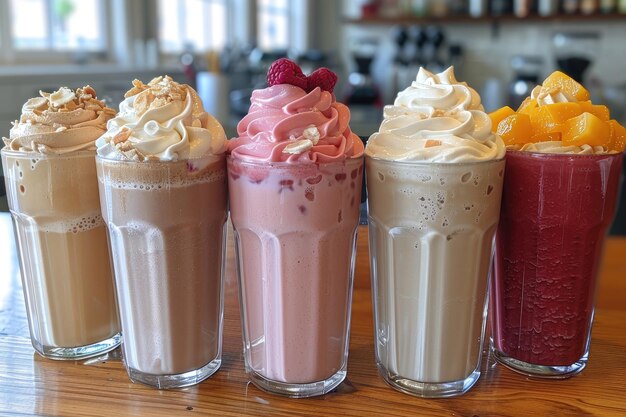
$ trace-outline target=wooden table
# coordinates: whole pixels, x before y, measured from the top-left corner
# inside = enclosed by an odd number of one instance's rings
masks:
[[[0,216],[0,415],[124,416],[137,415],[165,416],[210,414],[226,416],[237,415],[315,415],[368,416],[393,415],[514,416],[544,415],[575,416],[626,416],[626,238],[611,237],[607,242],[598,298],[590,361],[587,368],[579,375],[564,381],[531,380],[499,365],[485,351],[481,378],[472,390],[460,397],[434,400],[421,399],[402,394],[387,386],[377,374],[374,358],[366,228],[361,228],[359,236],[348,377],[337,391],[322,397],[307,399],[287,399],[261,391],[247,381],[243,367],[242,346],[232,249],[228,254],[223,365],[215,375],[197,386],[178,390],[161,391],[130,382],[120,360],[119,349],[102,358],[80,362],[63,362],[47,360],[34,353],[29,340],[18,267],[9,216],[3,212]]]

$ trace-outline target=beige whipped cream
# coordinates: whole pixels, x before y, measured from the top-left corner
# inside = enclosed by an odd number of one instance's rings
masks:
[[[465,83],[455,79],[453,66],[439,74],[433,74],[420,67],[415,81],[407,88],[399,93],[393,104],[385,107],[384,118],[379,131],[371,136],[366,147],[366,154],[372,157],[400,161],[415,161],[445,163],[471,162],[504,158],[505,147],[501,138],[491,132],[491,120],[485,112],[478,93]]]
[[[507,146],[507,149],[540,153],[563,154],[578,154],[582,155],[599,154],[616,153],[613,151],[609,151],[602,146],[592,146],[585,144],[581,146],[563,146],[562,141],[544,141],[546,142],[527,143],[521,146],[519,145],[511,145]]]
[[[576,99],[566,92],[559,89],[547,90],[540,85],[534,87],[531,93],[531,99],[536,99],[539,106],[558,103],[571,102],[576,102]]]
[[[171,161],[200,158],[211,155],[222,155],[226,150],[226,135],[218,121],[206,112],[196,91],[188,85],[180,84],[166,76],[153,79],[147,85],[138,80],[133,81],[133,88],[126,93],[126,98],[120,105],[119,114],[107,124],[108,131],[96,141],[98,155],[106,158],[137,161],[152,160]]]
[[[40,97],[31,98],[22,106],[22,113],[19,120],[14,122],[9,134],[9,138],[3,138],[6,148],[17,151],[30,152],[36,152],[44,154],[65,154],[81,150],[95,150],[95,142],[106,130],[106,123],[115,115],[115,111],[105,105],[103,101],[97,99],[95,90],[90,85],[74,90],[64,87],[53,93],[49,93],[40,91]]]

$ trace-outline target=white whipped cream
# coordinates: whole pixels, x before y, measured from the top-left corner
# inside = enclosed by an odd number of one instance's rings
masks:
[[[453,66],[438,75],[421,68],[411,86],[400,92],[392,105],[384,106],[384,119],[378,132],[370,136],[366,149],[366,154],[373,157],[390,160],[447,163],[472,162],[504,158],[505,146],[501,138],[491,132],[491,120],[485,112],[478,93],[465,83],[455,79]]]
[[[171,161],[200,158],[211,155],[222,155],[226,150],[226,135],[220,123],[205,111],[198,95],[191,87],[173,82],[169,77],[160,77],[147,84],[156,92],[165,90],[174,92],[167,103],[147,108],[136,101],[142,100],[141,95],[147,92],[143,91],[129,96],[120,105],[119,114],[107,123],[107,132],[96,141],[98,155],[110,159],[135,160],[150,160]],[[160,99],[158,94],[154,102]],[[153,99],[154,95],[148,99]]]

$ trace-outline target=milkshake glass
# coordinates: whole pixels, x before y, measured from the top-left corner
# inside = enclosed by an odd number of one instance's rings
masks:
[[[346,106],[336,102],[330,91],[315,87],[305,89],[294,85],[281,83],[253,92],[250,112],[238,125],[238,138],[230,140],[231,155],[228,159],[230,206],[235,235],[246,372],[253,383],[264,390],[293,397],[307,397],[331,392],[346,377],[355,246],[363,168],[363,144],[348,128],[349,112]]]
[[[97,167],[103,216],[108,228],[123,335],[122,345],[125,365],[131,380],[160,388],[175,388],[197,384],[217,371],[221,363],[223,312],[223,282],[227,209],[225,150],[225,134],[218,122],[205,112],[195,91],[190,87],[176,83],[168,77],[158,77],[146,85],[138,81],[120,106],[120,114],[108,124],[108,132],[97,141],[98,148]]]
[[[536,110],[529,112],[533,129],[545,129],[544,118],[537,118],[533,112],[558,115],[561,109],[573,109],[569,115],[573,120],[549,126],[560,140],[523,144],[531,135],[519,134],[513,129],[506,133],[514,144],[506,151],[507,170],[504,181],[501,216],[496,236],[495,269],[491,288],[492,328],[491,348],[496,359],[511,369],[529,376],[558,379],[572,376],[583,370],[589,358],[596,288],[605,237],[614,216],[622,169],[625,129],[609,119],[608,109],[590,104],[586,90],[576,83],[579,98],[566,89],[567,83],[560,89],[545,86],[553,75],[535,89],[531,98]],[[587,111],[605,110],[605,120],[597,119]],[[592,119],[593,124],[579,125],[576,118]],[[573,143],[582,135],[588,135],[584,143]],[[606,135],[585,131],[589,129],[604,130]],[[571,123],[574,129],[566,128]]]
[[[82,359],[108,352],[120,344],[120,331],[105,229],[98,199],[94,141],[105,131],[105,123],[116,113],[96,98],[95,90],[88,86],[74,91],[66,88],[31,99],[23,106],[20,120],[14,124],[2,150],[2,163],[6,180],[7,196],[15,230],[25,300],[32,345],[39,354],[50,359]]]
[[[595,292],[605,236],[614,217],[623,157],[622,153],[591,155],[547,154],[517,151],[507,151],[507,173],[505,177],[501,218],[496,241],[495,273],[492,290],[493,321],[492,346],[496,358],[508,366],[528,375],[561,378],[580,372],[585,366],[588,358],[594,309]]]
[[[425,397],[444,397],[462,394],[471,388],[479,378],[486,319],[488,280],[492,258],[493,237],[498,223],[504,167],[504,143],[490,132],[491,121],[483,110],[477,93],[464,83],[458,83],[451,68],[440,74],[433,74],[421,68],[412,85],[400,93],[392,106],[386,106],[384,119],[379,131],[369,139],[366,149],[366,170],[371,267],[375,326],[375,353],[380,374],[392,387],[409,394]]]

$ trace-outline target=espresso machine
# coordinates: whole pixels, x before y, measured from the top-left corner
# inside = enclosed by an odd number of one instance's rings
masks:
[[[601,37],[599,33],[590,31],[591,32],[558,32],[553,35],[553,39],[552,46],[557,68],[570,76],[582,84],[586,72],[591,66],[599,51]]]

